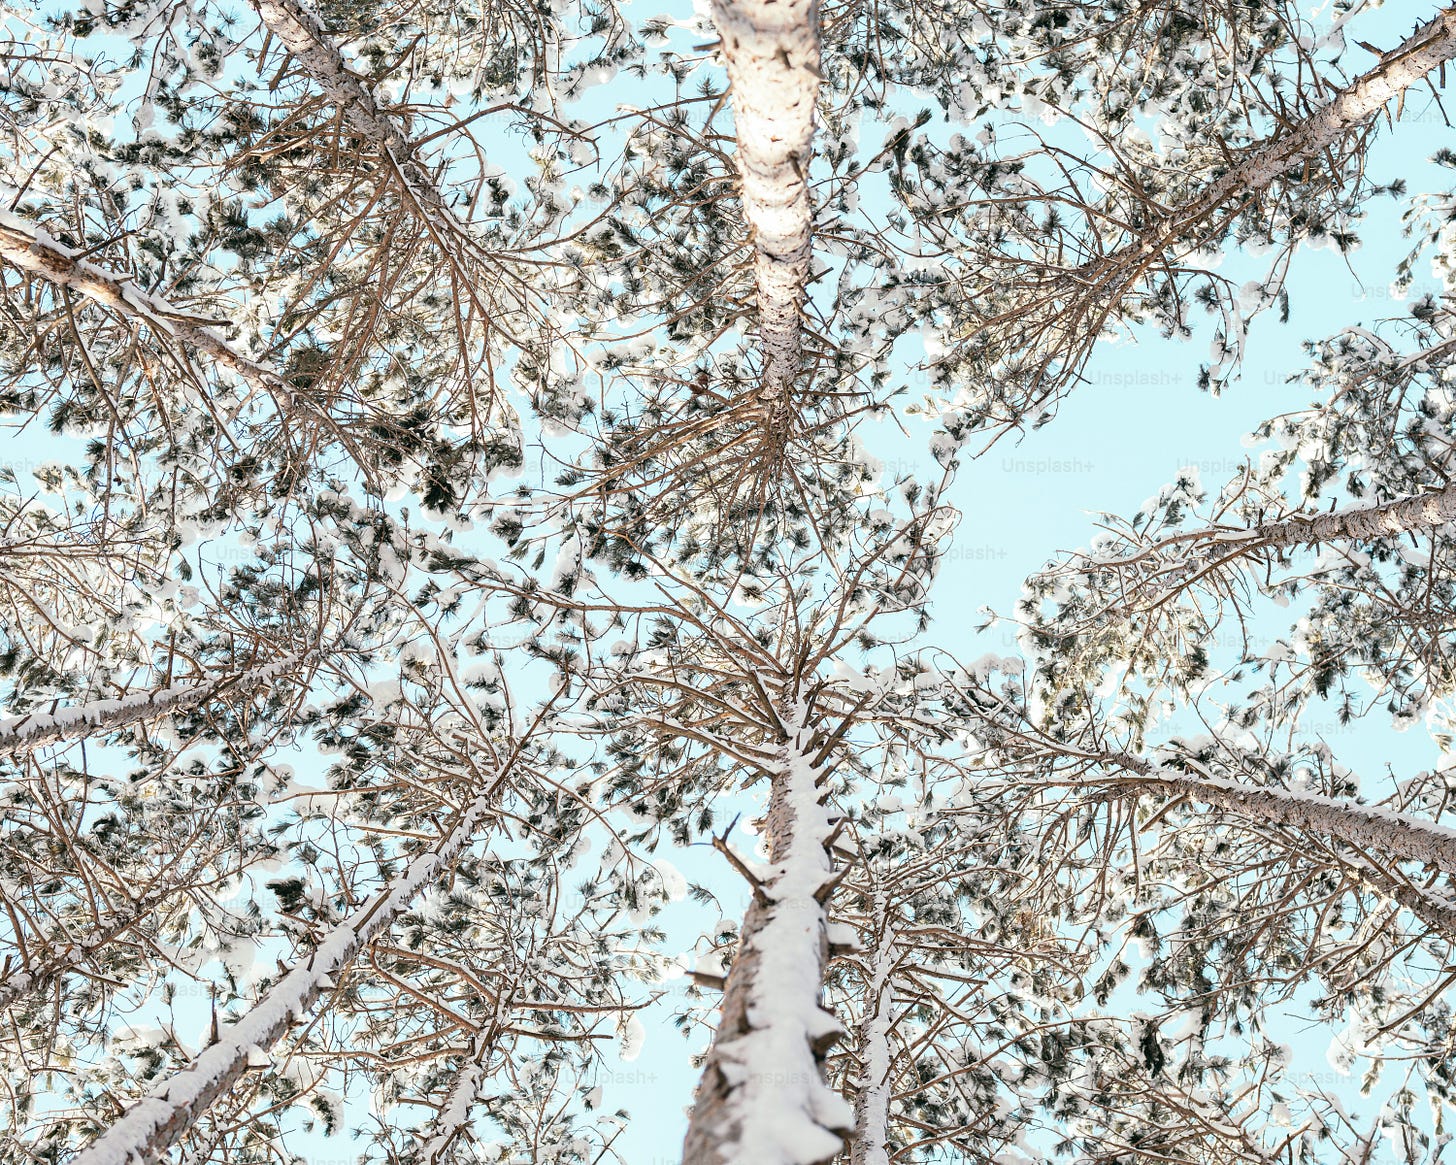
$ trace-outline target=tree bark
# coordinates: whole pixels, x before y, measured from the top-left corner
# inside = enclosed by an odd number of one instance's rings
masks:
[[[771,863],[746,913],[736,955],[725,986],[719,1026],[698,1087],[683,1151],[684,1165],[826,1165],[842,1151],[854,1117],[845,1101],[825,1083],[822,1065],[825,1053],[841,1033],[839,1022],[820,1004],[828,947],[825,902],[833,883],[828,847],[833,831],[812,762],[811,732],[801,705],[783,718],[789,734],[771,774],[767,825]]]
[[[156,1086],[71,1160],[71,1165],[127,1165],[154,1160],[181,1139],[212,1103],[229,1090],[249,1067],[250,1055],[268,1051],[294,1024],[302,1020],[331,983],[373,939],[385,931],[433,881],[437,880],[472,839],[488,815],[508,767],[469,805],[453,828],[430,851],[416,857],[402,875],[373,896],[356,914],[330,931],[309,956],[282,977],[238,1023],[225,1029],[221,1040],[201,1052],[191,1063]]]
[[[53,704],[49,712],[32,711],[21,716],[0,719],[0,755],[17,756],[59,741],[73,741],[112,731],[128,725],[189,709],[226,692],[246,692],[271,682],[299,663],[303,656],[292,655],[277,662],[235,674],[215,675],[200,681],[175,684],[113,699],[100,700],[66,708]]]
[[[765,392],[771,403],[784,404],[799,374],[803,356],[801,320],[812,259],[812,211],[808,183],[813,147],[814,115],[820,81],[820,30],[817,0],[713,0],[712,16],[719,33],[730,82],[744,215],[753,233],[760,342],[763,354]]]
[[[1107,783],[1142,791],[1185,796],[1251,819],[1296,828],[1358,846],[1375,848],[1401,860],[1419,861],[1456,877],[1456,828],[1367,805],[1311,794],[1297,793],[1275,787],[1253,786],[1222,778],[1177,772],[1129,754],[1116,754],[1107,758],[1112,764],[1138,775],[1134,778],[1111,778]]]
[[[895,962],[894,933],[890,927],[884,890],[878,886],[874,892],[872,918],[875,935],[874,945],[869,958],[869,976],[865,998],[865,1013],[860,1032],[861,1073],[854,1102],[855,1129],[850,1148],[850,1165],[889,1165],[888,1143],[889,1108],[893,1090],[892,1073],[895,1059],[890,1040],[895,1017],[889,976]]]
[[[1092,261],[1072,273],[1076,285],[1104,297],[1116,298],[1149,266],[1195,227],[1230,202],[1242,202],[1266,189],[1293,167],[1322,154],[1401,94],[1456,57],[1456,7],[1448,7],[1343,90],[1306,121],[1259,144],[1193,199],[1155,221],[1138,241]]]

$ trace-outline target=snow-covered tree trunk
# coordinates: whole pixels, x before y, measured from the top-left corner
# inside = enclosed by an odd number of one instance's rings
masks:
[[[343,115],[354,132],[377,149],[386,160],[407,199],[433,231],[448,230],[461,242],[472,244],[468,230],[446,204],[433,179],[416,158],[417,147],[394,119],[381,109],[370,86],[346,66],[322,19],[300,0],[251,0],[252,6],[268,30],[298,62]]]
[[[0,755],[16,755],[60,741],[78,740],[198,706],[213,697],[233,692],[244,693],[265,685],[289,673],[304,657],[294,654],[270,664],[237,673],[213,675],[201,680],[179,683],[111,699],[100,700],[64,708],[53,702],[49,711],[33,711],[20,716],[0,719]]]
[[[1422,820],[1398,812],[1327,797],[1273,787],[1255,786],[1209,775],[1194,775],[1161,767],[1137,756],[1118,754],[1109,758],[1114,765],[1139,775],[1136,779],[1111,781],[1142,791],[1183,796],[1255,820],[1296,828],[1353,845],[1375,848],[1397,859],[1419,861],[1456,877],[1456,828]]]
[[[841,1033],[839,1021],[822,1007],[821,993],[829,946],[825,902],[833,881],[828,847],[834,830],[822,797],[804,706],[795,704],[784,717],[787,734],[771,782],[766,826],[771,867],[762,874],[743,924],[738,949],[726,982],[717,1036],[705,1062],[685,1142],[683,1160],[690,1165],[824,1165],[842,1150],[854,1118],[848,1104],[824,1082],[823,1056]]]
[[[820,32],[817,0],[715,0],[712,9],[730,81],[744,215],[753,232],[760,340],[763,352],[765,388],[769,401],[781,406],[793,386],[802,365],[801,317],[812,260],[812,209],[808,183],[813,147],[814,113],[820,82]]]
[[[1411,531],[1441,527],[1456,520],[1456,486],[1448,486],[1439,490],[1374,506],[1352,506],[1313,516],[1295,515],[1255,526],[1246,531],[1213,536],[1219,542],[1248,540],[1256,544],[1276,546],[1316,545],[1338,540],[1356,541],[1397,536]]]
[[[1318,157],[1396,98],[1456,57],[1456,8],[1448,7],[1339,93],[1307,120],[1279,133],[1247,153],[1194,198],[1155,221],[1136,243],[1092,261],[1077,273],[1080,280],[1095,279],[1102,286],[1109,278],[1118,283],[1140,271],[1196,226],[1228,204],[1242,202],[1264,190],[1292,168]]]
[[[238,1023],[224,1029],[219,1041],[203,1051],[187,1066],[164,1080],[71,1160],[73,1165],[126,1165],[153,1160],[182,1138],[199,1117],[307,1013],[340,972],[376,937],[388,929],[417,896],[441,876],[489,818],[503,773],[468,806],[452,829],[432,849],[416,857],[401,875],[374,895],[358,912],[328,932],[312,953],[281,978]]]
[[[894,932],[889,924],[886,893],[881,886],[874,890],[871,924],[874,930],[873,946],[866,957],[867,981],[863,1015],[859,1035],[860,1075],[854,1102],[855,1128],[850,1150],[851,1165],[888,1165],[889,1107],[893,1092],[893,1068],[895,1059],[891,1038],[895,1017],[890,977],[897,959]]]

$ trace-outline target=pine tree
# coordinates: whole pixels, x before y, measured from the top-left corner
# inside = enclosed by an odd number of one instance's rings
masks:
[[[1453,318],[1445,295],[1418,294],[1398,318],[1310,339],[1302,406],[1263,424],[1242,472],[1209,487],[1190,471],[1031,576],[1015,611],[1019,653],[962,661],[968,598],[936,589],[946,556],[991,505],[959,476],[991,447],[1051,422],[1114,337],[1210,339],[1200,385],[1215,391],[1247,370],[1252,330],[1288,314],[1306,244],[1353,252],[1387,198],[1405,215],[1400,289],[1425,265],[1451,290],[1456,194],[1376,178],[1377,145],[1425,148],[1413,110],[1441,113],[1456,9],[1423,10],[1403,37],[1372,6],[1051,0],[903,5],[727,0],[658,17],[591,0],[554,4],[291,0],[0,4],[0,410],[13,435],[0,450],[0,1159],[17,1162],[304,1161],[330,1135],[365,1163],[627,1161],[654,1120],[692,1164],[883,1165],[901,1161],[1435,1161],[1448,1140],[1456,855],[1447,770],[1360,776],[1318,726],[1426,728],[1444,753],[1453,739]],[[604,1106],[601,1072],[670,1010],[701,1071],[685,1122]],[[1379,1109],[1372,1125],[1282,1047],[1286,1009],[1304,1009]],[[705,919],[690,969],[677,933],[688,910]],[[902,473],[907,439],[928,452]]]

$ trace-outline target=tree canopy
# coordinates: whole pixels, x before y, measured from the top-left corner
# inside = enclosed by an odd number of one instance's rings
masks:
[[[812,1165],[1439,1161],[1456,1101],[1456,312],[1456,190],[1424,179],[1454,167],[1443,103],[1456,8],[1281,0],[710,0],[661,15],[610,0],[0,0],[0,689],[0,1161],[38,1165],[389,1163]],[[1220,482],[1184,470],[1134,512],[1088,521],[1081,550],[1046,544],[1016,603],[985,615],[943,575],[999,498],[963,485],[978,464],[1056,424],[1110,351],[1186,339],[1193,376],[1158,405],[1158,432],[1177,437],[1181,399],[1256,376],[1250,337],[1286,325],[1304,262],[1385,230],[1390,319],[1331,319]],[[602,1084],[650,1038],[678,1041],[697,1076],[690,1110],[621,1100]],[[1358,773],[1344,742],[1397,729],[1424,738],[1437,762]],[[1329,1075],[1297,1066],[1301,1037],[1329,1046]],[[1432,167],[1376,165],[1385,141]]]

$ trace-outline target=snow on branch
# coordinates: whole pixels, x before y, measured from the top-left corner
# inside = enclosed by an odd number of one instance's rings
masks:
[[[1068,342],[1086,352],[1100,328],[1089,323],[1089,314],[1105,318],[1151,266],[1158,263],[1184,239],[1200,244],[1221,228],[1207,224],[1222,211],[1231,217],[1282,177],[1329,152],[1389,104],[1456,57],[1456,7],[1447,7],[1306,119],[1283,128],[1237,157],[1225,172],[1184,204],[1155,214],[1133,241],[1061,274],[1054,290],[1034,303],[1022,304],[1002,320],[1023,328],[1046,329],[1054,342]]]
[[[44,961],[0,979],[0,1013],[36,994],[60,976],[83,963],[112,940],[154,914],[157,903],[143,899],[107,924],[67,944]]]
[[[1416,884],[1400,876],[1398,872],[1385,869],[1372,862],[1352,857],[1351,863],[1361,879],[1367,882],[1389,900],[1404,908],[1444,936],[1456,938],[1456,901],[1426,886]]]
[[[760,341],[763,349],[765,385],[770,400],[784,401],[798,376],[802,358],[801,317],[812,256],[812,218],[808,174],[813,148],[814,114],[820,80],[820,32],[817,0],[715,0],[712,9],[730,81],[744,214],[754,236]]]
[[[1213,533],[1216,541],[1236,541],[1244,537],[1256,545],[1283,546],[1316,545],[1338,540],[1358,541],[1396,536],[1416,530],[1445,526],[1456,519],[1456,486],[1448,486],[1441,489],[1378,505],[1356,505],[1317,515],[1296,515],[1260,524],[1235,534]]]
[[[1343,90],[1307,120],[1259,145],[1191,202],[1169,215],[1156,234],[1157,242],[1142,244],[1140,249],[1165,246],[1192,223],[1201,220],[1228,201],[1243,198],[1263,190],[1290,169],[1319,154],[1456,56],[1456,7],[1447,7]],[[1117,255],[1106,261],[1117,262]]]
[[[821,992],[828,951],[825,899],[833,883],[828,844],[834,832],[811,761],[814,751],[803,707],[798,705],[784,718],[789,734],[772,774],[767,820],[771,868],[760,881],[745,917],[739,947],[726,982],[718,1033],[700,1079],[682,1157],[695,1165],[824,1165],[840,1153],[854,1120],[846,1101],[825,1083],[822,1059],[842,1031],[839,1021],[822,1007]]]
[[[1114,592],[1120,605],[1128,607],[1127,596],[1142,593],[1138,606],[1152,610],[1166,594],[1193,586],[1204,578],[1213,577],[1268,548],[1320,547],[1337,542],[1360,542],[1446,527],[1456,520],[1456,484],[1384,503],[1351,505],[1320,514],[1296,513],[1247,526],[1216,523],[1150,540],[1121,555],[1108,551],[1074,556],[1065,571],[1085,575],[1109,572],[1115,579]]]
[[[489,258],[468,229],[447,205],[433,179],[417,159],[417,146],[389,114],[381,109],[370,86],[346,66],[323,21],[300,0],[250,0],[267,30],[280,42],[344,116],[352,130],[378,150],[397,179],[405,197],[431,231],[447,230],[482,258]]]
[[[303,656],[295,654],[270,664],[238,673],[214,674],[201,680],[174,684],[117,698],[94,701],[63,709],[53,704],[49,712],[32,712],[16,717],[0,719],[0,755],[17,755],[60,741],[74,741],[194,707],[216,696],[231,692],[246,692],[266,684],[285,674],[302,660]]]
[[[1353,845],[1378,849],[1397,859],[1423,862],[1450,876],[1456,876],[1456,828],[1390,810],[1324,796],[1270,786],[1254,786],[1204,773],[1195,774],[1179,771],[1124,753],[1107,757],[1114,766],[1138,775],[1133,778],[1107,778],[1107,782],[1142,791],[1184,796],[1253,820],[1296,828]]]
[[[452,829],[432,849],[415,857],[403,874],[377,893],[354,915],[328,932],[316,949],[281,978],[249,1012],[187,1066],[163,1080],[75,1157],[70,1165],[123,1165],[154,1160],[181,1139],[211,1104],[231,1088],[250,1066],[259,1062],[295,1023],[302,1021],[327,987],[375,937],[383,933],[427,887],[440,878],[488,817],[504,775],[503,771],[469,806]]]
[[[443,1159],[453,1142],[470,1126],[472,1109],[480,1097],[481,1090],[489,1078],[484,1063],[499,1032],[498,1016],[486,1031],[479,1034],[472,1040],[469,1057],[462,1064],[438,1112],[428,1128],[429,1136],[417,1145],[418,1153],[416,1159],[426,1165],[434,1165]]]
[[[119,276],[83,258],[32,223],[11,212],[0,210],[0,258],[21,270],[79,294],[126,317],[139,321],[174,340],[186,351],[198,350],[239,376],[244,381],[276,398],[291,399],[294,395],[275,372],[234,349],[215,329],[226,326],[226,321],[206,319],[186,311],[153,294],[145,292],[125,276]]]

